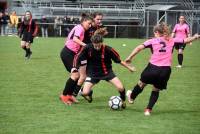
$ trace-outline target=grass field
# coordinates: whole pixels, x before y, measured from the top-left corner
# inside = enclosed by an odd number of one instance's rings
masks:
[[[143,111],[147,104],[151,90],[151,86],[148,86],[142,94],[137,99],[133,105],[127,104],[127,109],[120,111],[113,111],[108,108],[108,99],[113,95],[118,95],[118,92],[109,84],[103,81],[94,87],[94,102],[89,104],[79,96],[80,104],[70,106],[66,106],[59,101],[58,97],[63,88],[68,75],[60,59],[59,55],[60,51],[63,47],[64,38],[52,38],[44,39],[40,38],[36,39],[32,47],[33,54],[31,60],[24,60],[24,52],[19,45],[20,40],[15,37],[0,37],[0,134],[35,134],[46,133],[59,134],[63,133],[68,134],[200,134],[200,89],[200,41],[194,42],[192,46],[187,46],[184,57],[184,66],[181,70],[174,67],[177,63],[176,52],[174,54],[174,58],[171,77],[168,84],[168,90],[161,92],[160,97],[153,111],[152,116],[148,117],[144,116]],[[127,70],[119,65],[114,64],[114,69],[119,78],[121,79],[127,89],[132,89],[138,80],[142,71],[148,62],[150,51],[146,50],[137,56],[133,63],[137,68],[137,72],[132,74]],[[105,39],[107,43],[118,51],[123,59],[131,52],[133,48],[145,40],[133,39]],[[125,47],[121,45],[124,43],[128,45]]]

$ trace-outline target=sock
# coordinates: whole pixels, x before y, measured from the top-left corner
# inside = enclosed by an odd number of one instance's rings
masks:
[[[183,59],[183,54],[178,54],[178,61],[179,65],[182,65]]]
[[[149,101],[149,103],[147,107],[147,109],[152,109],[154,105],[157,101],[159,96],[159,92],[153,91],[152,90],[151,95]]]
[[[140,88],[141,87],[137,84],[132,91],[131,96],[131,97],[134,101],[135,99],[143,90],[144,89]]]
[[[119,91],[120,95],[120,97],[124,102],[126,98],[125,93],[125,88],[123,91]]]
[[[22,49],[24,49],[27,53],[27,48],[26,47],[22,47]]]
[[[25,48],[27,49],[27,53],[30,54],[31,52],[30,48]]]
[[[76,85],[75,90],[74,88],[73,95],[76,97],[77,96],[81,88],[81,86],[80,85]]]
[[[63,95],[72,95],[74,88],[77,82],[77,81],[72,80],[74,79],[69,78],[66,83],[65,87],[63,91]]]

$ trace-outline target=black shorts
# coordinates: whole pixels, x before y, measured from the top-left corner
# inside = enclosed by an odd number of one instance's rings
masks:
[[[180,49],[184,50],[186,46],[186,44],[182,43],[175,43],[174,45],[176,50]]]
[[[35,37],[33,37],[31,32],[24,32],[22,35],[22,41],[28,42],[29,43],[33,43],[33,38]]]
[[[113,73],[115,72],[110,71],[112,72],[109,72],[106,76],[96,77],[88,75],[87,76],[86,80],[84,81],[87,82],[91,82],[93,84],[97,84],[100,80],[104,80],[109,81],[116,77],[117,76]]]
[[[153,65],[149,63],[142,73],[141,75],[141,79],[140,79],[143,83],[150,84],[154,85],[156,88],[160,89],[160,90],[168,88],[167,87],[167,83],[170,77],[171,71],[171,67],[167,66],[160,67],[158,66]]]
[[[78,71],[78,69],[77,68],[73,66],[74,60],[74,58],[76,54],[72,51],[66,47],[64,47],[61,51],[60,56],[63,63],[65,67],[68,72]],[[72,70],[73,69],[75,70]]]

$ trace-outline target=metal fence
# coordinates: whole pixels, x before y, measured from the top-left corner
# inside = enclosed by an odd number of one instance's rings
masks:
[[[106,37],[113,38],[146,38],[146,26],[134,25],[105,25],[105,28],[106,26],[109,33]],[[70,31],[76,24],[64,24],[56,25],[53,23],[38,23],[39,29],[39,31],[38,36],[42,36],[42,29],[43,25],[48,25],[48,36],[51,37],[66,37]],[[154,26],[150,26],[148,27],[152,27]]]

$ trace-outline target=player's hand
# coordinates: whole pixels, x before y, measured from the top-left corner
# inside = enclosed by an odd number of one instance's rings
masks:
[[[127,58],[126,60],[125,58],[125,62],[128,64],[132,63],[131,62],[131,59]]]
[[[130,66],[129,69],[130,72],[135,72],[136,70],[136,68],[134,66]]]
[[[190,42],[189,44],[191,47],[192,43],[192,42]]]
[[[196,39],[200,38],[200,35],[196,33],[194,36]]]

